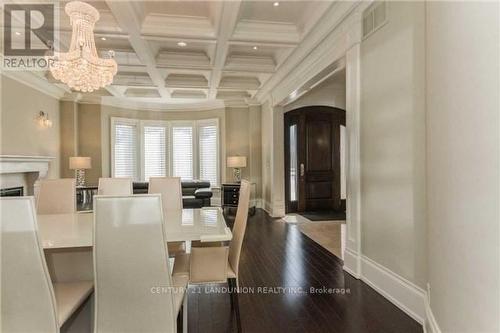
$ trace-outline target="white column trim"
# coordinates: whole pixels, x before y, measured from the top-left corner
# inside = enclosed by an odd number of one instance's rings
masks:
[[[346,143],[347,147],[346,152],[347,156],[346,163],[347,186],[346,190],[347,194],[346,207],[346,234],[347,238],[346,243],[346,253],[349,259],[344,261],[344,269],[354,276],[359,278],[361,271],[361,189],[360,154],[360,111],[361,107],[360,86],[360,44],[356,42],[346,53],[346,128],[347,138]]]

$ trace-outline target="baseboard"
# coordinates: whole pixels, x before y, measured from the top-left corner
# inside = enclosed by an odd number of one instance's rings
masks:
[[[426,320],[424,325],[424,333],[441,333],[441,331],[439,327],[432,311],[428,297],[426,297],[425,300],[425,306]]]
[[[391,302],[415,320],[424,326],[426,317],[425,300],[425,291],[419,287],[369,258],[362,255],[361,262],[361,279],[366,283]]]
[[[261,199],[263,203],[262,209],[263,208],[271,217],[272,215],[272,208],[271,204],[267,201],[266,201],[263,199]]]
[[[255,199],[251,200],[250,205],[250,207],[261,208],[263,208],[263,200],[259,198],[257,199]]]
[[[359,255],[355,252],[347,248],[345,248],[344,255],[344,262],[343,269],[348,273],[354,277],[354,278],[359,279],[360,277],[358,265]]]

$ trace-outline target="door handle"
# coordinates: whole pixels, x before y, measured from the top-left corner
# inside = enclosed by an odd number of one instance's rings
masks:
[[[304,175],[304,165],[302,162],[300,165],[300,176],[303,177]]]

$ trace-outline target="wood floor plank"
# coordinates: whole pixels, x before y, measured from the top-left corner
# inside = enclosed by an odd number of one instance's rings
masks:
[[[271,218],[263,211],[258,209],[255,215],[249,218],[240,263],[240,287],[254,288],[255,293],[240,293],[239,300],[242,328],[243,332],[267,332],[272,333],[287,332],[372,333],[378,332],[391,333],[405,333],[422,332],[421,326],[363,282],[355,279],[343,271],[341,260],[300,232],[296,225],[288,224]],[[208,292],[203,285],[200,289],[189,288],[189,332],[217,333],[226,332],[238,332],[235,317],[231,310],[229,294]],[[258,287],[279,287],[300,288],[308,292],[300,294],[282,293],[258,293]],[[338,294],[308,294],[310,286],[317,287],[348,289],[350,293]],[[231,217],[227,219],[232,222]]]

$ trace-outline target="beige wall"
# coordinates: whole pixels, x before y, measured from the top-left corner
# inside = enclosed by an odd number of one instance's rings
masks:
[[[77,120],[78,104],[70,101],[60,101],[60,140],[61,158],[60,169],[62,178],[71,178],[75,177],[75,171],[69,169],[69,158],[73,156],[77,156],[78,144]]]
[[[425,35],[425,4],[421,2],[387,2],[389,15],[388,23],[362,42],[361,47],[361,110],[360,114],[361,144],[361,208],[362,230],[362,253],[366,256],[419,286],[425,288],[426,282],[425,154]]]
[[[101,159],[102,161],[101,140],[101,106],[96,104],[78,104],[78,155],[81,156],[91,157],[92,163],[92,168],[86,171],[86,181],[90,184],[97,184],[98,180],[101,176],[102,172],[102,166]]]
[[[242,177],[250,180],[256,183],[255,192],[257,198],[261,198],[262,181],[261,176],[261,131],[260,127],[261,123],[261,116],[260,105],[240,108],[226,108],[226,156],[233,156],[238,155],[247,157],[247,167],[242,169]],[[232,168],[226,168],[226,179],[231,182],[234,178]]]
[[[23,155],[50,156],[56,158],[50,163],[48,178],[58,178],[60,175],[60,132],[59,109],[59,101],[54,98],[5,76],[2,76],[1,99],[2,108],[1,113],[1,135],[0,154],[5,155]],[[47,113],[53,124],[52,128],[43,128],[38,125],[35,119],[40,110]]]
[[[500,215],[499,211],[500,199],[499,191],[500,111],[500,83],[499,2],[482,3],[466,2],[428,2],[427,7],[427,128],[428,261],[431,309],[442,332],[500,332]]]

